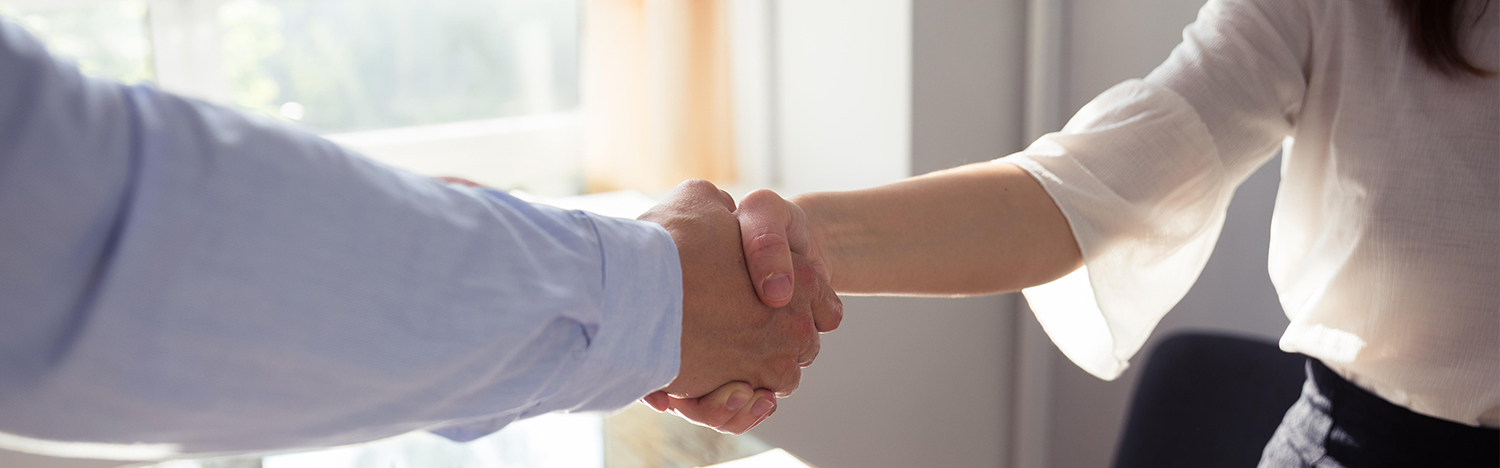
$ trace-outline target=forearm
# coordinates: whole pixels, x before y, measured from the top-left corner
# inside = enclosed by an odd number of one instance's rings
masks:
[[[866,190],[806,194],[793,199],[809,216],[815,240],[825,252],[832,271],[832,286],[840,293],[870,294],[967,295],[1008,292],[1048,282],[1082,266],[1081,255],[1065,218],[1039,183],[1023,170],[1010,164],[987,162],[958,167]]]

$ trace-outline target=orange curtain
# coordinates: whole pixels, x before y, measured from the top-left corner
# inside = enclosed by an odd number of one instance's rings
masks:
[[[734,183],[735,174],[725,0],[588,0],[585,12],[582,96],[586,111],[585,186],[590,192],[630,189],[652,192],[667,189],[688,178],[703,178],[719,184]]]

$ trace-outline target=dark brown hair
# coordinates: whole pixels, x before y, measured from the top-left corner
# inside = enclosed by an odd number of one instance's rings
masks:
[[[1483,1],[1482,9],[1473,22],[1477,23],[1488,12],[1490,0],[1391,0],[1390,6],[1395,15],[1405,27],[1410,43],[1418,56],[1431,67],[1446,75],[1469,75],[1483,77],[1495,76],[1495,72],[1478,67],[1468,60],[1461,49],[1461,35],[1464,29],[1472,24],[1464,16],[1469,1]]]

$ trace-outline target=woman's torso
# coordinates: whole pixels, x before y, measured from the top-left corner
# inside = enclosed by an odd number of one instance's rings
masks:
[[[1381,0],[1312,0],[1308,2],[1311,33],[1306,92],[1283,160],[1282,181],[1272,225],[1270,272],[1291,323],[1281,342],[1284,349],[1314,355],[1353,381],[1394,402],[1423,413],[1471,424],[1500,426],[1500,79],[1440,75],[1409,50],[1406,34]],[[1500,71],[1500,11],[1489,11],[1462,36],[1467,58],[1482,68]]]

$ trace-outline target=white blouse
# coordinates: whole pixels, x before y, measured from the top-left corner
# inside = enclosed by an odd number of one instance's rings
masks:
[[[1269,273],[1291,322],[1280,343],[1282,350],[1315,356],[1356,384],[1413,411],[1470,425],[1500,426],[1500,110],[1500,79],[1441,75],[1410,51],[1405,31],[1382,0],[1210,0],[1167,61],[1145,78],[1116,85],[1082,109],[1060,132],[1047,135],[1022,152],[999,160],[1020,166],[1038,178],[1066,216],[1084,256],[1086,268],[1057,282],[1024,291],[1041,323],[1066,356],[1092,374],[1108,380],[1120,375],[1161,317],[1185,295],[1210,256],[1235,188],[1283,147],[1282,179],[1272,223]],[[1466,56],[1479,67],[1500,71],[1500,12],[1493,7],[1462,35]]]

